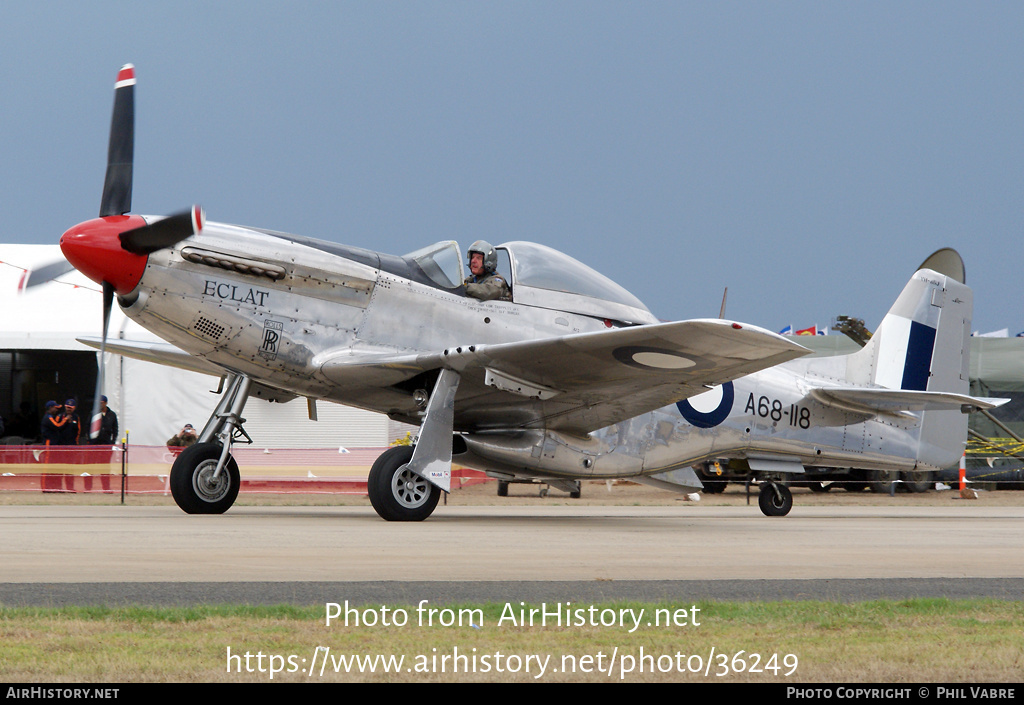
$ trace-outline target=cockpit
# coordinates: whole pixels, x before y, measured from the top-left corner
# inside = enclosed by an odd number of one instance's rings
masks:
[[[642,302],[625,289],[608,278],[564,253],[543,245],[522,241],[514,241],[495,246],[498,257],[497,271],[510,286],[514,303],[634,323],[657,323],[656,319]],[[408,254],[401,258],[413,264],[437,286],[444,289],[457,289],[464,280],[463,260],[458,244],[453,241],[442,241]]]

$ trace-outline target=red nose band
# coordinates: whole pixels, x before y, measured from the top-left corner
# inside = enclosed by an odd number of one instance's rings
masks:
[[[145,270],[149,256],[130,253],[122,249],[118,234],[147,224],[140,215],[127,216],[111,216],[89,220],[74,226],[63,234],[60,241],[62,251],[69,262],[87,277],[98,283],[109,282],[118,294],[125,295],[131,292],[138,284]]]

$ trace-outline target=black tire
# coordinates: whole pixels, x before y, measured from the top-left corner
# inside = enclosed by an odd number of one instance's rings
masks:
[[[788,487],[780,483],[770,483],[761,486],[758,502],[762,513],[767,516],[785,516],[790,512],[793,502],[792,494]]]
[[[581,483],[576,480],[575,485],[576,490],[570,491],[569,496],[573,499],[577,499],[581,498]]]
[[[718,494],[724,492],[728,484],[727,480],[720,479],[720,474],[716,474],[709,471],[707,463],[701,465],[693,466],[700,481],[703,486],[703,492],[706,494]]]
[[[908,471],[902,473],[903,487],[908,491],[912,493],[923,493],[929,491],[934,485],[933,473],[926,471]]]
[[[867,476],[870,490],[875,493],[884,494],[891,494],[894,489],[894,483],[899,479],[899,474],[897,471],[869,470]]]
[[[177,505],[185,512],[191,514],[222,514],[233,505],[240,487],[240,473],[236,462],[229,453],[223,469],[216,481],[210,481],[220,457],[222,446],[218,443],[203,443],[193,445],[183,450],[172,465],[169,482],[172,495]]]
[[[509,489],[509,482],[499,480],[497,486],[497,496],[502,497],[507,497]]]
[[[826,493],[830,491],[832,486],[831,483],[827,484],[817,481],[813,481],[808,484],[808,488],[814,493]]]
[[[716,480],[706,479],[702,477],[701,482],[703,486],[703,492],[707,494],[717,494],[725,492],[728,482],[723,480]]]
[[[440,498],[441,490],[428,481],[404,467],[412,458],[414,446],[395,446],[382,453],[374,463],[369,473],[367,489],[372,506],[381,518],[390,521],[421,521],[429,517],[434,510]]]
[[[843,484],[843,489],[849,492],[856,493],[863,492],[868,486],[867,482],[849,481]]]

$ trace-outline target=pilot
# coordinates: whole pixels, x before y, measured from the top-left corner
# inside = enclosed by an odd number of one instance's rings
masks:
[[[511,293],[507,282],[495,271],[497,267],[497,256],[493,247],[481,239],[472,244],[468,250],[470,276],[465,279],[464,283],[467,295],[480,300],[494,300],[511,301]]]

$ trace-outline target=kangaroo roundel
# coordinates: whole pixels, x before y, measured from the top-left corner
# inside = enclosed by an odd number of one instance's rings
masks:
[[[726,419],[731,411],[734,400],[734,387],[731,381],[696,396],[677,402],[676,406],[683,417],[690,423],[699,428],[711,428],[720,424]]]

